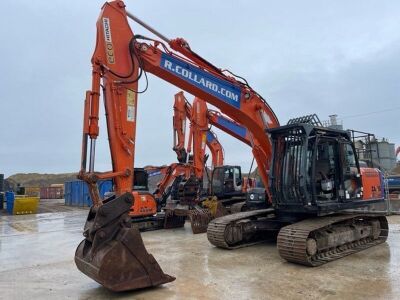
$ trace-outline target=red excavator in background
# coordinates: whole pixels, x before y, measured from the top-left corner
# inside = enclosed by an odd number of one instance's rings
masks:
[[[314,115],[294,119],[282,127],[269,105],[244,79],[227,70],[221,70],[194,52],[186,41],[181,38],[170,40],[127,11],[122,0],[104,4],[97,25],[97,37],[96,46],[92,59],[92,90],[86,93],[81,170],[79,176],[88,183],[93,202],[84,229],[84,239],[76,249],[75,260],[78,269],[110,290],[119,291],[155,286],[175,280],[163,272],[153,256],[146,251],[139,231],[131,227],[128,215],[133,202],[145,202],[153,196],[132,190],[134,160],[137,96],[141,91],[138,86],[139,79],[146,79],[148,72],[206,101],[243,126],[250,132],[252,150],[265,191],[248,192],[247,202],[263,202],[269,208],[237,213],[214,219],[208,226],[207,236],[210,242],[218,247],[232,249],[249,245],[276,236],[279,255],[288,261],[309,266],[317,266],[378,244],[387,240],[388,228],[386,217],[382,215],[370,215],[362,211],[342,213],[347,209],[354,209],[383,201],[382,181],[379,173],[362,176],[355,149],[348,132],[324,127]],[[101,81],[103,90],[113,170],[105,173],[94,172],[95,141],[98,135],[98,112]],[[100,178],[113,178],[116,186],[116,195],[101,202],[95,181]],[[129,17],[148,29],[164,42],[133,33],[128,23]],[[90,141],[89,170],[86,172],[87,144],[88,137]],[[365,193],[363,186],[372,186],[371,193]]]
[[[398,147],[397,148],[395,153],[396,157],[400,154],[400,146]]]

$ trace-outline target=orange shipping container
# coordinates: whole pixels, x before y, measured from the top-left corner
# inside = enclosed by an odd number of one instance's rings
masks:
[[[43,199],[62,199],[64,196],[64,191],[63,187],[41,187],[40,190],[40,198]]]
[[[25,187],[25,195],[32,197],[39,197],[40,195],[40,187]]]

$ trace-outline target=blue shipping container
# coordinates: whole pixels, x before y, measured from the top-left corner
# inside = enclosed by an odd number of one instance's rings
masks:
[[[64,191],[65,205],[72,206],[92,206],[92,201],[90,197],[87,184],[84,181],[78,180],[74,181],[69,181],[64,183]],[[100,195],[103,199],[105,193],[112,191],[113,185],[111,180],[102,180],[97,183],[98,185]]]
[[[389,192],[393,192],[400,191],[400,176],[391,176],[387,178],[388,188],[389,188]]]

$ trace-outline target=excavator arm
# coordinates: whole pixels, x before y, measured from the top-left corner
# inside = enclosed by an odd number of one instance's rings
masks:
[[[126,76],[132,73],[131,77],[126,78],[122,76],[113,78],[113,88],[126,94],[128,89],[138,93],[137,82],[141,77],[146,77],[147,71],[176,86],[215,106],[223,113],[244,126],[251,134],[253,143],[252,147],[255,158],[259,167],[260,174],[265,186],[268,186],[268,178],[269,162],[271,155],[271,142],[265,130],[279,125],[277,117],[263,98],[251,88],[245,80],[235,76],[229,71],[222,71],[191,50],[187,42],[180,38],[174,40],[170,40],[125,10],[125,5],[121,0],[104,4],[97,26],[97,41],[95,53],[92,61],[95,69],[103,70],[104,76],[117,73]],[[160,37],[165,43],[141,36],[133,34],[126,19],[131,18]],[[115,172],[125,171],[126,166],[115,168]],[[135,109],[137,105],[137,97],[135,97]],[[135,85],[130,87],[129,83]],[[126,110],[128,105],[124,105]]]
[[[206,142],[211,153],[212,161],[212,166],[213,168],[224,165],[224,151],[216,135],[213,131],[209,130],[206,135]]]
[[[158,184],[156,192],[154,193],[157,199],[163,199],[168,188],[176,178],[183,177],[187,179],[193,175],[200,180],[202,180],[205,163],[205,145],[209,148],[212,154],[213,166],[218,166],[223,164],[223,150],[222,146],[216,138],[215,134],[209,130],[207,107],[204,101],[198,99],[193,102],[193,106],[187,101],[182,92],[175,94],[175,99],[173,108],[174,112],[173,121],[173,149],[177,154],[178,163],[171,164],[168,169],[165,175]],[[190,120],[190,126],[189,141],[186,149],[186,119]],[[193,152],[193,161],[188,163],[188,155]]]
[[[165,202],[165,196],[167,189],[173,182],[177,177],[189,178],[194,172],[193,170],[193,166],[189,164],[175,163],[174,163],[169,166],[168,167],[164,175],[161,180],[157,185],[157,189],[154,193],[155,198],[162,202]]]
[[[170,40],[125,10],[124,1],[115,1],[104,4],[97,22],[97,34],[95,51],[92,57],[92,89],[86,93],[84,115],[81,168],[78,177],[88,183],[93,205],[89,213],[84,230],[85,238],[77,248],[75,261],[79,270],[111,290],[120,291],[159,285],[176,279],[163,272],[153,256],[146,251],[139,232],[130,226],[129,212],[133,202],[149,199],[150,195],[132,191],[136,136],[136,119],[138,104],[138,94],[144,92],[147,87],[140,89],[138,83],[140,79],[147,79],[147,71],[188,92],[218,108],[221,112],[244,126],[250,133],[253,154],[257,162],[261,179],[267,188],[269,167],[272,150],[270,139],[265,130],[280,125],[273,111],[262,97],[250,87],[245,80],[226,70],[221,70],[191,50],[187,42],[181,38]],[[99,106],[101,90],[103,95],[112,163],[112,171],[100,173],[94,171],[96,139],[99,133]],[[104,201],[100,199],[96,184],[97,179],[113,178],[115,188],[115,196]],[[129,17],[158,36],[164,42],[158,41],[134,34],[128,23]],[[89,151],[89,167],[87,171],[87,155]]]
[[[157,188],[154,194],[157,199],[163,199],[168,188],[176,178],[182,176],[188,179],[193,173],[197,162],[198,176],[202,177],[201,169],[204,167],[204,150],[202,149],[204,137],[204,132],[206,129],[206,144],[211,153],[213,167],[223,166],[224,162],[224,155],[223,148],[213,131],[209,129],[209,125],[215,126],[226,133],[248,145],[251,146],[250,136],[246,128],[217,111],[207,109],[205,102],[198,98],[194,100],[194,105],[192,106],[185,97],[182,91],[175,94],[173,110],[174,110],[173,125],[173,139],[174,143],[173,150],[177,153],[178,163],[174,163],[169,166],[162,179],[157,185]],[[195,157],[193,165],[186,164],[188,153],[192,152],[193,139],[197,141],[195,149],[198,149],[193,152]],[[185,143],[186,139],[185,135],[186,131],[186,118],[190,121],[191,130],[189,135],[190,140],[187,149]],[[203,125],[199,128],[198,123]]]
[[[177,155],[177,159],[179,163],[186,163],[188,158],[188,154],[186,148],[185,141],[186,143],[186,120],[187,116],[185,99],[184,99],[178,94],[176,94],[173,108],[174,112],[173,119],[173,149]]]
[[[205,101],[198,98],[195,98],[192,106],[186,99],[182,91],[175,94],[174,111],[174,142],[178,140],[178,144],[175,144],[174,148],[179,158],[179,153],[186,153],[186,155],[193,152],[193,164],[195,171],[195,176],[200,179],[202,178],[205,164],[205,148],[207,145],[212,155],[212,167],[223,165],[224,159],[223,149],[214,132],[211,131],[207,106]],[[184,116],[190,121],[190,126],[189,141],[186,149],[184,148],[185,142],[185,129],[181,129],[185,124],[181,117]]]

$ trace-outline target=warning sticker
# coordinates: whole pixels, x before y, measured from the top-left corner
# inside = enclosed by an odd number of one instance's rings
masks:
[[[135,106],[135,92],[131,90],[128,89],[127,92],[127,105],[130,105]]]
[[[126,97],[127,105],[127,121],[134,122],[135,122],[135,96],[136,98],[135,92],[131,90],[127,90],[127,99]]]
[[[128,105],[127,108],[127,121],[134,122],[135,122],[135,106]]]

